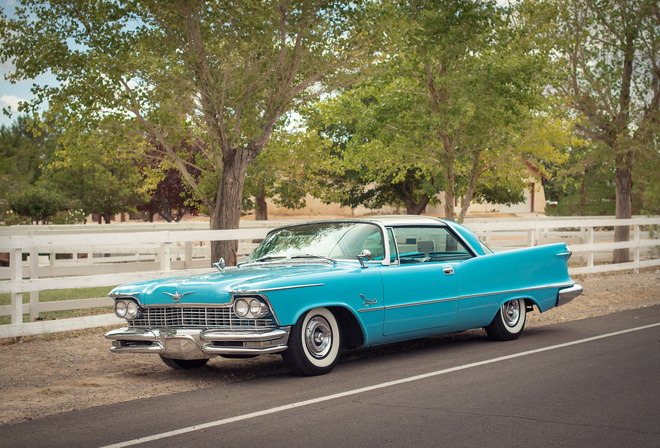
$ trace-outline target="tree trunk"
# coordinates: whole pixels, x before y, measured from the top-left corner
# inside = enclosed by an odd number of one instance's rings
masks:
[[[478,170],[479,168],[479,153],[480,152],[476,151],[471,154],[471,161],[472,159],[470,176],[467,190],[463,198],[461,205],[461,209],[459,218],[459,222],[463,223],[468,210],[470,206],[473,199],[474,193],[476,186],[477,179],[479,174]]]
[[[615,170],[616,202],[616,219],[630,219],[632,215],[632,173],[630,167],[625,165],[621,166],[617,166]],[[629,241],[630,235],[630,226],[619,226],[615,227],[614,242]],[[613,255],[613,263],[623,263],[629,261],[629,248],[623,249],[615,249]]]
[[[476,183],[476,179],[471,179],[466,193],[462,200],[461,205],[461,209],[458,223],[463,223],[468,210],[471,204],[473,197]]]
[[[222,159],[224,163],[217,198],[210,222],[211,230],[230,229],[235,229],[239,228],[242,206],[242,195],[248,167],[258,152],[252,149],[241,148],[227,152],[231,153]],[[237,262],[238,241],[212,241],[211,250],[212,262],[216,262],[223,257],[227,266],[235,266]]]
[[[255,220],[268,220],[268,214],[267,207],[265,190],[261,189],[259,193],[255,198]]]
[[[453,157],[447,155],[445,162],[446,163],[447,177],[447,189],[445,193],[445,208],[444,218],[451,221],[455,220],[454,204],[455,200],[455,174]]]
[[[411,200],[406,199],[404,201],[406,208],[406,213],[412,215],[419,215],[424,212],[430,200],[430,198],[425,193],[420,200],[420,201],[416,203]]]
[[[105,224],[110,224],[111,222],[112,216],[109,210],[107,208],[103,215],[103,217]]]

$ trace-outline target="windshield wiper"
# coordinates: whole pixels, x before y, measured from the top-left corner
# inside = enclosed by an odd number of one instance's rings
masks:
[[[264,256],[266,257],[262,257],[255,260],[252,262],[263,262],[286,258],[286,256]]]
[[[300,255],[292,256],[291,259],[312,258],[317,259],[321,259],[326,260],[333,263],[337,263],[335,262],[337,261],[331,258],[319,255],[309,254],[302,254]]]

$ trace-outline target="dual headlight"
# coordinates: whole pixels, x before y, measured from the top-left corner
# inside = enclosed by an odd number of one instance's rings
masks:
[[[140,313],[140,309],[138,305],[135,301],[131,300],[121,299],[115,301],[114,311],[116,315],[121,318],[132,319],[136,318]]]
[[[240,318],[255,319],[263,317],[267,315],[269,311],[268,306],[257,298],[245,297],[247,298],[239,298],[234,301],[233,308],[235,314]]]

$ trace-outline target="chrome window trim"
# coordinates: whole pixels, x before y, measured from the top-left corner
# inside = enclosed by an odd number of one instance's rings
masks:
[[[286,229],[304,226],[312,224],[325,224],[329,223],[336,224],[365,224],[374,225],[380,229],[383,240],[385,257],[383,261],[371,261],[372,263],[376,262],[382,265],[389,265],[389,254],[388,237],[385,224],[377,221],[354,219],[338,219],[340,220],[309,222],[301,223],[280,227],[272,230],[267,233],[266,238],[268,238],[272,233]],[[247,260],[239,264],[239,266],[252,266],[256,262],[248,262]],[[335,263],[341,261],[354,261],[352,260],[335,260]]]
[[[390,227],[394,230],[404,228],[442,228],[448,231],[448,233],[452,236],[466,249],[467,253],[471,258],[475,258],[480,256],[464,237],[460,233],[444,222],[441,221],[437,224],[416,224],[394,225]],[[399,250],[397,245],[397,260],[399,259],[398,256]]]

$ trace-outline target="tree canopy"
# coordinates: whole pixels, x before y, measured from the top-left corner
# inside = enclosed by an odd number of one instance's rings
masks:
[[[333,161],[328,168],[334,179],[329,186],[328,197],[352,206],[367,201],[377,207],[383,204],[404,205],[408,213],[421,213],[429,203],[437,203],[440,190],[445,192],[445,218],[454,219],[454,199],[461,197],[461,221],[473,200],[509,203],[521,201],[527,162],[534,159],[539,165],[562,158],[556,145],[560,133],[548,111],[551,107],[542,94],[548,80],[547,57],[529,38],[524,25],[513,20],[513,11],[491,2],[451,1],[418,1],[398,2],[391,17],[391,29],[398,30],[397,41],[381,59],[374,75],[348,90],[318,103],[308,113],[310,124],[335,144],[329,156]]]
[[[57,76],[60,85],[36,87],[37,99],[31,106],[48,100],[51,110],[77,123],[80,129],[101,129],[117,136],[117,144],[128,150],[140,150],[146,137],[152,138],[161,145],[163,157],[179,169],[183,177],[210,212],[212,228],[237,228],[240,216],[242,193],[248,167],[261,152],[281,119],[294,108],[353,80],[361,67],[370,62],[380,36],[381,25],[373,18],[378,5],[368,1],[305,1],[246,0],[234,3],[185,0],[166,2],[154,0],[77,0],[69,2],[46,2],[26,0],[13,19],[3,21],[0,30],[4,43],[0,50],[0,60],[13,60],[16,70],[8,77],[15,81],[32,78],[49,70]],[[204,158],[197,161],[199,168],[221,179],[214,198],[208,194],[190,174],[186,156],[177,152],[177,144],[192,131],[204,144]],[[213,259],[224,256],[230,264],[236,262],[236,242],[216,242],[213,246]]]
[[[660,8],[656,0],[527,0],[506,4],[493,0],[394,0],[386,2],[305,0],[242,0],[238,2],[193,0],[72,0],[66,1],[24,0],[11,19],[0,19],[0,61],[13,63],[15,69],[5,77],[16,82],[49,72],[57,76],[57,86],[34,86],[35,100],[22,106],[27,113],[48,102],[47,121],[67,123],[60,137],[59,165],[89,170],[84,154],[98,167],[149,159],[138,191],[154,190],[168,169],[176,169],[188,190],[210,214],[212,229],[237,227],[245,198],[253,198],[261,214],[267,196],[293,208],[302,204],[305,192],[346,205],[403,205],[409,213],[419,213],[445,191],[445,218],[454,219],[454,203],[461,202],[460,221],[472,201],[520,201],[528,162],[541,170],[578,160],[590,174],[613,172],[617,217],[628,218],[634,187],[653,211],[660,196],[656,168],[660,166],[657,135],[660,124]],[[11,136],[2,130],[0,142],[2,179],[14,168],[37,174],[33,157],[19,158],[2,146]],[[235,264],[236,242],[215,242],[212,256]],[[294,131],[289,121],[293,112],[304,114],[306,132]],[[571,141],[572,125],[579,131],[584,142]],[[617,228],[617,240],[626,239],[626,227]]]
[[[583,136],[596,142],[596,157],[609,159],[613,167],[616,197],[616,216],[623,219],[632,217],[633,176],[640,159],[646,159],[646,166],[657,165],[659,154],[657,137],[660,124],[660,8],[657,0],[539,0],[526,3],[541,25],[537,28],[547,45],[551,46],[556,57],[558,73],[554,86],[567,100],[573,113],[577,115],[577,128]],[[630,230],[628,226],[615,227],[615,241],[628,241]],[[617,249],[614,254],[614,262],[628,261],[629,249]]]

